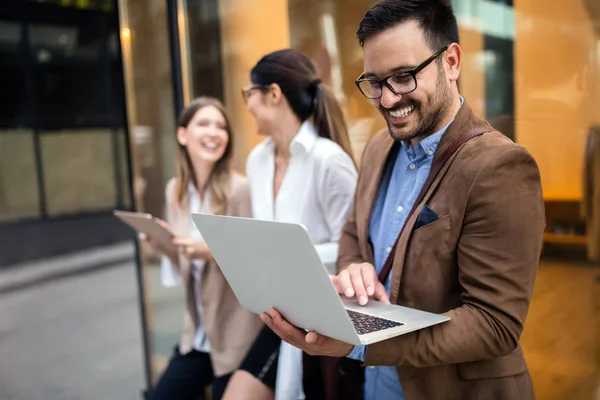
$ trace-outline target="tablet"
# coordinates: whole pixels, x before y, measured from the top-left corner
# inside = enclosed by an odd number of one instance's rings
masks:
[[[114,210],[113,214],[138,232],[143,233],[155,240],[166,246],[173,247],[172,241],[174,234],[159,224],[151,214],[118,210]]]

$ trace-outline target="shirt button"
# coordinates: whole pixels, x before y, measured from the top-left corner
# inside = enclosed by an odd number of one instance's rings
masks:
[[[430,150],[426,153],[431,156],[432,154],[433,156],[434,152]]]
[[[391,253],[392,249],[392,247],[387,247],[386,249],[386,253],[389,253],[387,254]]]
[[[416,166],[414,163],[411,163],[409,166],[410,169],[413,170],[417,167]]]
[[[403,208],[402,206],[398,206],[397,208],[397,212],[399,213],[403,212]]]

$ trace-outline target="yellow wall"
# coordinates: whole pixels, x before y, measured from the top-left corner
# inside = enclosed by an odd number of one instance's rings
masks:
[[[288,47],[290,44],[287,0],[255,0],[251,1],[229,0],[220,0],[222,57],[224,84],[224,97],[226,105],[231,114],[236,135],[235,142],[235,153],[234,166],[241,171],[245,171],[245,161],[250,150],[262,140],[256,133],[256,125],[247,111],[241,95],[241,89],[249,83],[249,71],[262,56],[272,51]]]
[[[547,0],[514,0],[516,33],[515,44],[515,88],[516,140],[527,147],[539,164],[545,198],[549,200],[579,200],[581,196],[581,182],[584,152],[587,129],[595,118],[592,111],[598,109],[598,99],[593,95],[596,79],[593,64],[588,62],[596,57],[596,38],[592,28],[590,17],[581,0],[555,1],[549,6]],[[587,76],[584,67],[588,63]]]

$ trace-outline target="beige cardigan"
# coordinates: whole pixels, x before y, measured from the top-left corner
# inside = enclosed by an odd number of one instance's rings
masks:
[[[215,261],[211,260],[207,262],[203,269],[199,288],[202,323],[211,347],[211,359],[216,377],[235,371],[239,366],[263,325],[258,316],[242,308]],[[178,265],[186,290],[186,310],[184,318],[184,327],[179,346],[181,355],[191,351],[196,331],[196,302],[194,301],[193,278],[189,260],[180,255]],[[167,220],[175,234],[190,236],[190,209],[187,201],[179,208],[175,196],[175,179],[171,179],[166,186],[166,202]],[[232,173],[229,204],[227,214],[232,216],[251,217],[251,203],[248,179],[236,173]]]

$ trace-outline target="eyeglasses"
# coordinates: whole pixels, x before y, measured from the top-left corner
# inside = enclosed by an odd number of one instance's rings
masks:
[[[255,90],[259,90],[263,92],[267,90],[268,90],[269,87],[264,85],[252,85],[252,86],[245,88],[241,89],[241,93],[245,104],[247,102],[251,92]]]
[[[382,95],[383,91],[382,89],[384,84],[389,90],[398,95],[404,95],[413,92],[417,87],[417,80],[416,75],[430,64],[445,51],[447,50],[448,46],[446,46],[413,69],[396,73],[381,79],[376,79],[372,78],[368,79],[364,79],[364,72],[355,82],[356,86],[365,97],[369,99],[379,99]]]

